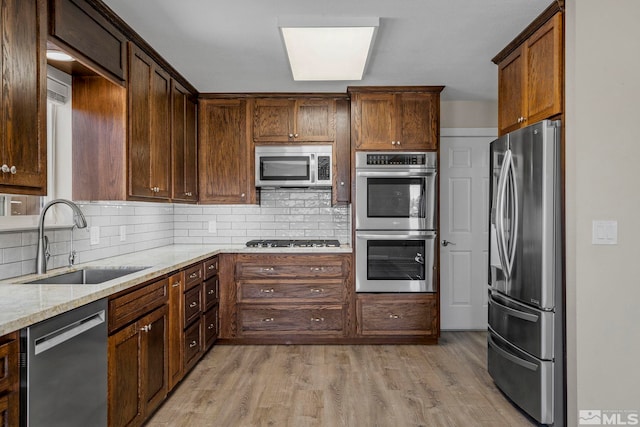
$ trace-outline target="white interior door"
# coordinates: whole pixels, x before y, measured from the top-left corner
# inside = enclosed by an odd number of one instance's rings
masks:
[[[489,143],[498,137],[496,129],[442,129],[440,143],[440,274],[441,330],[485,330],[487,326],[488,218],[489,186]]]

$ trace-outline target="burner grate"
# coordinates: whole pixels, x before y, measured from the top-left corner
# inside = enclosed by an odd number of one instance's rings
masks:
[[[339,247],[340,245],[339,240],[308,239],[304,240],[294,239],[265,239],[263,240],[252,240],[246,243],[246,247],[271,248],[281,248],[292,247],[296,248],[313,247]]]

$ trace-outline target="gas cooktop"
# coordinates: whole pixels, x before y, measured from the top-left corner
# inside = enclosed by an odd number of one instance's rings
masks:
[[[292,240],[268,239],[266,240],[251,240],[246,243],[246,247],[270,248],[302,247],[339,247],[340,245],[339,240],[323,240],[319,239],[311,240]]]

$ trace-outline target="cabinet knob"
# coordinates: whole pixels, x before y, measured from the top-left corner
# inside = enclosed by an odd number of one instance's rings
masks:
[[[310,289],[310,292],[313,293],[323,293],[324,291],[324,289],[322,288],[314,288]]]
[[[198,303],[194,301],[195,302],[192,302],[189,306],[189,308],[194,308],[198,306]]]
[[[315,322],[323,322],[324,320],[324,318],[322,317],[312,317],[310,320],[310,321]]]
[[[192,192],[185,192],[184,195],[190,197],[193,195]]]
[[[274,289],[272,288],[268,289],[260,289],[260,292],[263,293],[274,293]]]
[[[389,318],[392,319],[400,319],[400,316],[396,314],[389,314]]]
[[[189,275],[189,279],[192,279],[198,277],[198,272],[194,272],[196,273],[193,273]]]
[[[213,295],[215,294],[215,290],[213,289],[212,289],[208,291],[208,295]]]
[[[295,133],[297,134],[294,134],[294,138],[298,138],[299,134]]]
[[[179,281],[175,282],[172,286],[172,287],[176,288],[174,287],[179,287],[181,285],[181,281]]]
[[[295,136],[291,133],[289,133],[288,136],[289,138],[293,138]]]
[[[266,322],[273,322],[274,320],[274,318],[272,317],[268,318],[265,318],[261,321]]]
[[[324,268],[322,267],[311,267],[310,270],[312,272],[319,272],[324,271]]]
[[[192,341],[189,345],[190,348],[192,348],[196,346],[197,346],[197,341],[193,340],[195,341]]]
[[[245,193],[241,193],[240,197],[243,198],[245,198]]]
[[[395,141],[391,141],[391,144],[394,145],[397,143]]]
[[[17,172],[17,168],[14,166],[9,167],[8,165],[4,164],[3,164],[1,168],[1,171],[4,173],[10,173],[15,175]]]
[[[344,181],[341,181],[340,184],[342,186],[346,185],[345,184]]]
[[[211,323],[208,327],[207,329],[209,330],[213,330],[215,328],[215,324],[213,323]]]
[[[217,264],[211,264],[210,266],[209,264],[208,270],[213,270],[217,269]]]
[[[274,267],[268,267],[266,268],[265,268],[260,269],[264,272],[272,272],[274,271]]]

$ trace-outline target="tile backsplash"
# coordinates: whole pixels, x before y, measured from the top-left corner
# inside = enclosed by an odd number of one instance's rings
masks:
[[[242,244],[251,239],[278,238],[336,239],[343,243],[350,243],[351,233],[350,221],[351,215],[349,206],[331,207],[331,190],[281,189],[261,189],[261,205],[195,205],[131,202],[77,202],[87,219],[88,229],[73,229],[73,249],[77,252],[76,263],[88,262],[104,258],[172,244]],[[35,258],[37,246],[37,230],[0,232],[0,280],[35,272]],[[71,230],[67,228],[47,229],[51,256],[48,263],[49,269],[68,265],[71,246]],[[99,243],[91,244],[90,227],[99,227]]]

